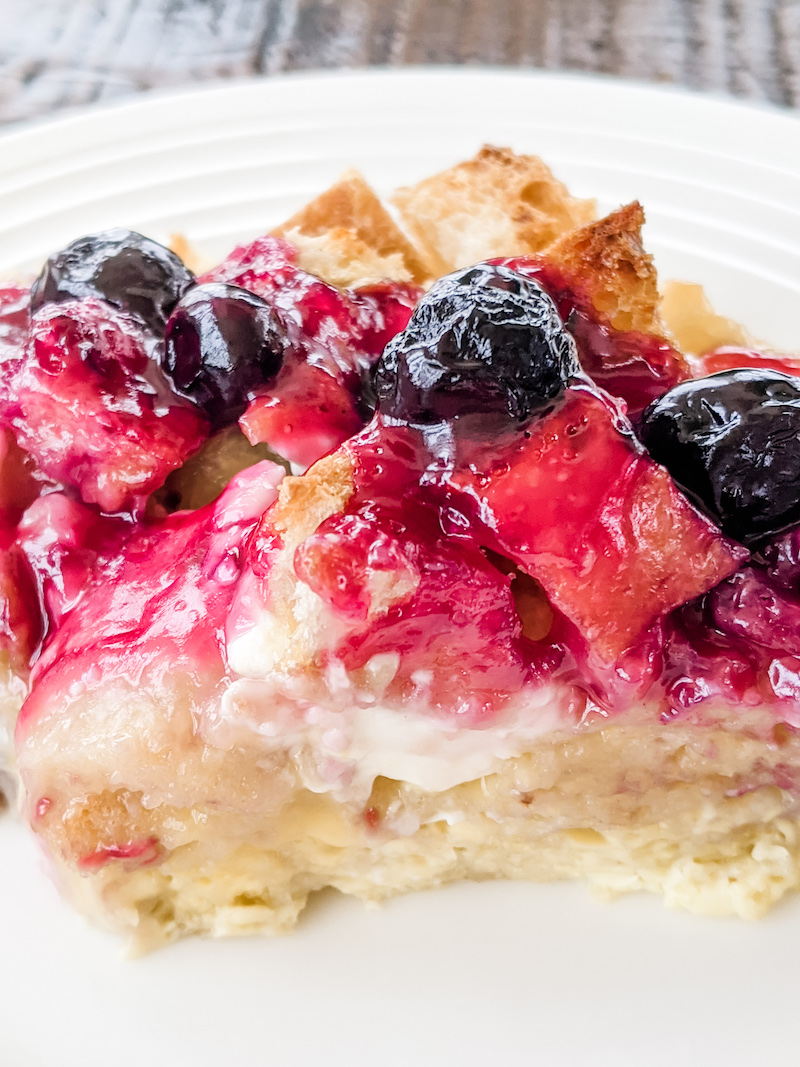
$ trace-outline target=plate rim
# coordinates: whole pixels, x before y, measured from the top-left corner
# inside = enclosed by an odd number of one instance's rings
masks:
[[[270,93],[282,84],[316,86],[327,80],[340,84],[351,82],[356,84],[373,78],[384,83],[412,81],[427,78],[434,80],[515,80],[579,86],[586,84],[635,92],[655,100],[672,98],[720,109],[727,112],[745,110],[794,122],[800,136],[800,108],[742,97],[719,90],[697,88],[681,83],[655,82],[640,78],[629,78],[609,73],[512,65],[416,64],[397,66],[383,64],[335,68],[319,68],[211,79],[203,82],[161,87],[152,87],[123,94],[119,97],[61,109],[35,118],[16,120],[0,126],[0,145],[22,139],[25,135],[58,126],[69,127],[106,114],[155,108],[168,101],[255,91]]]

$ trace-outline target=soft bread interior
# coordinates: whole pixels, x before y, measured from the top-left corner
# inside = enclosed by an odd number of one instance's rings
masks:
[[[419,253],[399,228],[369,185],[357,171],[348,171],[332,186],[273,231],[296,246],[299,266],[338,286],[349,286],[389,279],[404,282],[425,283],[431,276]]]
[[[800,881],[800,840],[795,799],[770,783],[779,765],[800,760],[800,740],[772,746],[728,731],[693,727],[615,726],[576,737],[545,739],[522,758],[507,760],[496,773],[440,793],[428,793],[401,782],[378,778],[366,805],[348,805],[298,787],[276,813],[224,809],[226,805],[147,809],[137,795],[118,790],[74,799],[67,809],[50,813],[41,829],[79,906],[115,929],[126,931],[141,950],[189,933],[221,935],[282,932],[292,927],[311,894],[328,886],[367,900],[381,900],[401,892],[438,887],[460,879],[514,878],[535,881],[581,878],[603,896],[641,890],[662,893],[666,904],[704,914],[758,917]],[[79,869],[75,859],[113,841],[145,842],[136,859],[113,858],[97,869]]]
[[[596,214],[594,201],[575,199],[539,157],[515,154],[508,149],[486,146],[473,158],[410,187],[398,190],[393,197],[404,226],[423,252],[435,277],[492,257],[541,252],[564,232],[588,223]]]

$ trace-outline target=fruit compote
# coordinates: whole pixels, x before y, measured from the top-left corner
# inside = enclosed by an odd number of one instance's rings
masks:
[[[269,611],[269,568],[284,545],[269,516],[285,467],[265,460],[236,476],[220,498],[195,512],[170,513],[167,496],[151,496],[207,440],[240,424],[251,443],[265,443],[285,465],[308,466],[341,446],[352,461],[353,483],[346,505],[301,541],[292,558],[294,580],[319,598],[332,623],[320,660],[356,675],[383,657],[397,662],[383,697],[396,710],[411,705],[470,727],[486,727],[523,693],[550,681],[570,689],[573,715],[622,712],[638,702],[667,718],[695,713],[706,701],[770,705],[790,723],[800,688],[800,549],[795,530],[756,523],[753,538],[734,525],[735,541],[714,506],[684,483],[672,461],[654,462],[636,436],[657,403],[676,394],[691,376],[685,360],[661,338],[615,330],[575,281],[537,256],[486,263],[438,281],[428,294],[394,282],[342,291],[299,269],[292,245],[268,236],[237,249],[218,268],[195,280],[172,253],[123,230],[75,241],[50,261],[34,290],[33,313],[23,288],[0,290],[0,457],[5,495],[0,500],[0,646],[36,667],[20,727],[58,710],[60,694],[122,676],[157,689],[165,672],[183,672],[206,705],[234,678],[226,643]],[[120,283],[133,263],[148,279],[133,302]],[[770,497],[771,472],[756,475],[754,497]]]
[[[223,263],[199,280],[205,283],[224,283],[245,289],[266,301],[276,314],[286,336],[283,364],[272,380],[254,394],[241,418],[241,425],[251,444],[266,443],[278,454],[304,469],[359,430],[370,413],[370,371],[388,341],[405,327],[421,290],[416,286],[387,283],[342,292],[296,266],[296,250],[284,240],[268,236],[235,250]]]

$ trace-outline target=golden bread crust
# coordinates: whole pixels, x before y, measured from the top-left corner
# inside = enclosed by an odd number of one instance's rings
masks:
[[[353,493],[353,463],[347,449],[341,449],[315,463],[302,477],[286,477],[281,484],[278,499],[270,515],[271,526],[289,543],[297,544],[313,533],[325,519],[343,510]]]
[[[419,253],[399,228],[361,174],[353,170],[343,175],[340,180],[273,231],[275,235],[289,240],[298,250],[298,263],[303,269],[316,274],[332,284],[346,286],[389,278],[396,281],[423,283],[431,279]]]
[[[596,309],[606,316],[616,329],[631,330],[663,336],[666,331],[659,314],[659,296],[656,271],[651,257],[644,249],[640,231],[645,220],[643,209],[637,201],[620,208],[604,218],[563,235],[543,251],[545,258],[563,267],[580,285],[591,298]]]
[[[393,197],[405,227],[427,257],[432,273],[437,276],[490,257],[541,252],[562,233],[589,222],[595,215],[595,202],[573,198],[539,157],[515,154],[508,149],[485,146],[475,157],[410,187],[398,190]]]

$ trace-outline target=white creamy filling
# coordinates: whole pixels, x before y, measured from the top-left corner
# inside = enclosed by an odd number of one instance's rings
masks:
[[[429,792],[439,792],[496,771],[502,761],[525,753],[540,736],[563,729],[569,721],[570,690],[548,684],[526,689],[486,727],[471,727],[425,707],[391,707],[354,686],[343,669],[328,679],[330,702],[310,701],[293,692],[292,679],[285,677],[262,681],[239,679],[225,693],[217,717],[203,724],[203,732],[208,742],[225,747],[258,737],[266,752],[285,751],[292,757],[304,786],[313,792],[330,792],[342,799],[361,801],[367,797],[377,776],[407,782]],[[386,663],[375,664],[376,673],[385,673]]]

